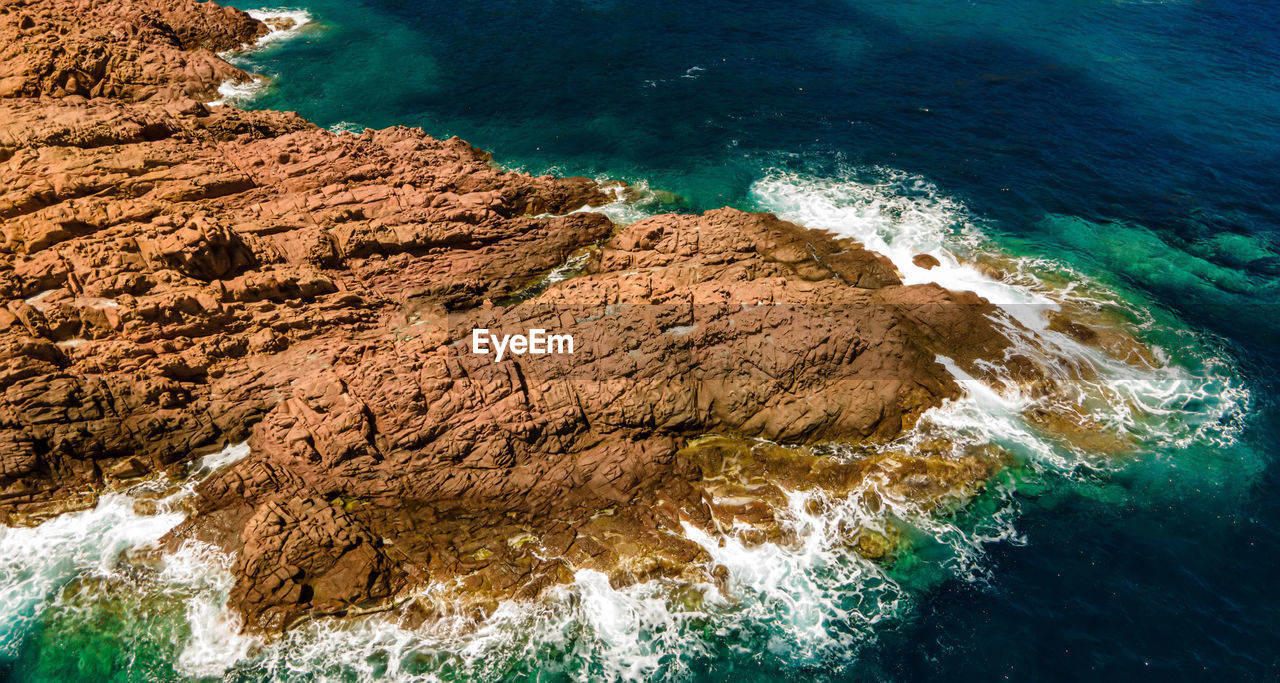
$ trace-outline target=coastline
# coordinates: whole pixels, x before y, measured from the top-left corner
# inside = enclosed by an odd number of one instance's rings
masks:
[[[864,455],[828,468],[802,448],[837,442],[856,449],[885,445],[962,390],[941,355],[976,382],[996,380],[983,365],[1014,345],[985,300],[926,284],[902,285],[897,265],[853,243],[765,216],[723,210],[699,216],[657,216],[621,229],[599,214],[567,212],[607,197],[588,179],[534,178],[493,170],[482,151],[403,128],[335,136],[287,114],[199,106],[212,79],[235,73],[199,54],[209,77],[172,79],[128,95],[140,101],[77,100],[82,79],[56,78],[31,89],[62,103],[22,97],[0,101],[31,134],[8,133],[10,162],[34,176],[79,166],[46,166],[39,149],[68,148],[102,180],[89,187],[23,188],[32,199],[5,207],[6,299],[23,302],[0,319],[18,379],[39,389],[5,407],[6,505],[11,513],[26,504],[174,469],[189,457],[248,438],[252,455],[199,485],[193,515],[167,540],[206,539],[238,554],[232,600],[252,630],[277,631],[305,616],[346,615],[399,599],[428,580],[465,576],[464,590],[490,611],[505,596],[530,598],[589,569],[617,587],[663,575],[705,582],[714,544],[680,540],[675,533],[756,524],[763,539],[779,532],[769,513],[780,493],[758,490],[760,473],[739,481],[718,476],[725,459],[773,462],[765,477],[778,490],[814,479],[852,486],[874,474],[899,496],[927,507],[944,498],[966,499],[999,467],[1000,456],[949,449],[897,454],[911,465],[880,468]],[[642,315],[580,330],[602,368],[544,368],[545,391],[511,365],[491,374],[448,349],[460,330],[496,317],[498,326],[583,318],[618,302],[630,302]],[[583,276],[556,283],[520,306],[495,311],[493,305],[559,265],[581,248],[593,254]],[[743,301],[787,302],[790,315],[750,319],[724,310]],[[729,330],[745,322],[796,347],[743,353],[755,340]],[[67,407],[87,396],[108,406],[121,420],[81,415]],[[879,539],[851,533],[868,557],[892,555]],[[696,369],[729,387],[719,391],[681,382]],[[1007,371],[1030,387],[1043,372],[1029,362]],[[117,177],[122,147],[151,149]],[[702,331],[676,344],[664,330],[688,328],[692,319]],[[361,481],[399,471],[414,475],[392,486]],[[744,360],[774,366],[757,376],[736,376]],[[113,368],[129,368],[162,379],[140,385]],[[123,116],[135,126],[105,133],[103,121]],[[621,352],[613,345],[620,329],[636,340]],[[853,320],[835,320],[823,310],[858,311]],[[466,424],[461,434],[435,429],[451,420]],[[403,529],[433,529],[421,542]],[[728,442],[694,442],[708,434],[730,437]],[[507,542],[528,534],[536,547]],[[30,480],[53,489],[16,489]],[[800,447],[773,452],[770,441]],[[733,363],[706,361],[724,351]]]
[[[269,47],[272,43],[294,39],[312,20],[307,12],[299,10],[249,10],[244,13],[269,29],[250,42],[218,53],[218,57],[231,64],[239,57],[243,58],[246,54]],[[233,105],[251,100],[264,88],[269,86],[269,78],[253,73],[248,81],[233,78],[220,83],[217,88],[217,98],[206,102],[207,106]]]

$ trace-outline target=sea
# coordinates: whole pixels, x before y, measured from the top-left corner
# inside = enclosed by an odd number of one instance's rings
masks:
[[[196,461],[184,481],[149,481],[102,497],[98,506],[26,528],[0,529],[0,678],[15,681],[985,681],[1280,681],[1280,174],[1280,12],[1273,3],[1248,0],[797,0],[793,2],[678,0],[310,0],[285,7],[233,1],[276,29],[228,58],[262,78],[221,89],[221,103],[293,111],[342,135],[398,124],[465,139],[511,170],[625,181],[631,198],[601,208],[622,224],[661,212],[698,212],[724,206],[763,212],[858,240],[894,259],[906,280],[977,291],[1044,339],[1048,310],[1088,311],[1118,323],[1152,349],[1158,367],[1134,368],[1057,335],[1055,357],[1092,372],[1072,375],[1091,419],[1125,436],[1129,447],[1117,454],[1054,438],[1022,418],[1038,397],[969,378],[950,361],[966,395],[933,411],[898,444],[906,449],[935,437],[1002,447],[1012,462],[966,505],[926,511],[903,501],[869,504],[869,489],[836,498],[815,490],[791,492],[783,515],[794,542],[758,545],[686,528],[730,578],[695,602],[677,600],[661,581],[614,589],[604,575],[586,570],[535,602],[507,602],[481,621],[461,614],[414,627],[388,614],[309,622],[276,639],[246,635],[226,605],[232,558],[197,543],[160,553],[154,542],[181,521],[193,481],[249,452],[242,444]],[[840,538],[849,524],[894,530],[903,547],[892,562],[867,560]],[[910,264],[916,253],[933,254],[943,265],[928,271]]]

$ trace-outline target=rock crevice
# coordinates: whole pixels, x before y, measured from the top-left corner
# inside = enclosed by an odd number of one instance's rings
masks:
[[[968,367],[979,358],[1002,358],[1009,343],[990,322],[991,304],[970,293],[902,284],[891,261],[860,246],[765,215],[724,209],[700,215],[661,215],[621,228],[599,213],[573,211],[611,200],[594,181],[532,176],[495,169],[486,154],[457,139],[440,141],[409,127],[335,135],[288,113],[205,106],[220,83],[250,78],[215,54],[255,40],[266,28],[241,12],[193,0],[4,0],[0,5],[0,483],[0,511],[11,523],[88,504],[111,482],[161,471],[176,475],[191,457],[247,438],[252,454],[201,483],[191,516],[171,539],[200,538],[237,552],[231,603],[254,629],[277,630],[307,615],[341,614],[382,603],[428,582],[452,582],[476,596],[532,596],[578,567],[606,568],[619,581],[703,571],[704,554],[678,534],[682,520],[711,525],[728,511],[709,503],[705,464],[689,445],[706,434],[783,444],[884,443],[959,390],[935,356],[945,355]],[[491,357],[470,353],[468,335],[477,326],[508,334],[539,328],[575,338],[573,355]],[[573,254],[588,254],[582,275],[515,296]]]

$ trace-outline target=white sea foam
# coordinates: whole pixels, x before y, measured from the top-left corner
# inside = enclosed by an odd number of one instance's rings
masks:
[[[684,622],[696,615],[671,608],[657,583],[614,589],[602,573],[586,570],[576,573],[574,583],[553,589],[537,603],[504,602],[481,624],[462,615],[447,617],[417,628],[405,628],[393,618],[374,616],[341,621],[324,620],[306,624],[262,647],[240,666],[267,680],[284,680],[299,669],[313,672],[324,680],[356,680],[435,681],[444,676],[489,681],[510,673],[511,667],[538,661],[544,666],[558,667],[570,680],[645,680],[657,669],[671,670],[671,655],[684,646],[697,651],[697,642],[685,641]],[[561,653],[557,660],[546,657],[548,651]]]
[[[270,29],[268,33],[259,38],[253,47],[259,47],[295,37],[301,32],[304,27],[312,22],[312,16],[306,11],[301,9],[281,8],[279,9],[254,9],[245,11],[250,16],[267,25]]]
[[[884,528],[884,519],[874,519],[860,500],[869,487],[842,501],[827,501],[822,514],[814,514],[805,509],[811,499],[824,497],[820,492],[790,492],[787,509],[779,511],[783,522],[795,536],[795,543],[748,545],[731,532],[727,537],[714,536],[692,525],[686,525],[684,534],[711,554],[715,564],[729,570],[729,597],[739,605],[732,621],[748,620],[777,629],[769,647],[776,652],[814,657],[834,648],[847,649],[860,647],[875,636],[870,627],[897,613],[907,594],[878,565],[857,555],[847,545],[850,539],[843,529]]]
[[[265,78],[258,76],[254,76],[250,80],[238,83],[230,80],[224,82],[218,86],[218,98],[209,102],[209,106],[217,106],[241,104],[252,100],[259,96],[269,85],[269,81]]]
[[[192,494],[199,479],[246,456],[250,449],[242,442],[196,460],[190,469],[192,476],[176,486],[164,477],[142,481],[126,490],[101,496],[94,508],[61,515],[32,527],[0,528],[0,660],[15,657],[21,639],[52,605],[61,604],[60,591],[72,580],[87,578],[119,581],[130,590],[167,590],[177,587],[192,595],[186,611],[193,635],[180,663],[201,676],[217,668],[209,662],[232,662],[243,657],[252,641],[238,635],[238,618],[226,612],[225,599],[230,586],[230,559],[209,545],[189,542],[176,552],[161,556],[162,569],[149,580],[140,578],[149,574],[129,570],[125,555],[156,548],[156,542],[186,518],[181,502]],[[138,503],[144,499],[150,512],[141,512]]]
[[[232,557],[216,548],[199,542],[188,541],[176,552],[165,557],[163,567],[156,582],[167,589],[180,588],[187,597],[184,602],[186,620],[191,632],[178,657],[177,669],[185,675],[201,678],[221,676],[235,664],[247,658],[254,649],[261,646],[260,638],[241,633],[242,619],[227,607],[227,599],[233,580],[230,570],[233,563]]]
[[[122,552],[151,545],[183,520],[183,515],[176,512],[165,512],[151,516],[140,515],[134,511],[134,500],[126,494],[109,494],[102,497],[95,508],[62,515],[31,528],[0,528],[0,658],[9,659],[17,655],[19,643],[64,585],[78,576],[109,577],[115,574]]]
[[[1169,349],[1153,347],[1161,367],[1126,364],[1065,334],[1048,329],[1048,312],[1061,310],[1064,304],[1095,310],[1122,310],[1150,332],[1155,325],[1151,314],[1062,263],[1044,258],[1018,258],[1003,253],[981,230],[967,208],[921,178],[890,169],[875,168],[841,173],[831,177],[809,177],[783,171],[770,172],[752,186],[750,193],[755,203],[787,220],[854,239],[892,259],[906,284],[934,282],[950,289],[974,291],[1002,309],[997,321],[1015,343],[1014,353],[1029,358],[1064,391],[1055,400],[1071,402],[1076,411],[1116,433],[1136,437],[1146,448],[1182,447],[1195,440],[1224,446],[1236,438],[1250,399],[1229,362],[1204,348],[1200,340],[1182,335],[1179,356],[1197,367],[1188,368],[1169,357]],[[987,387],[949,365],[982,415],[1013,415],[1029,406],[1029,398],[1019,396],[1017,382],[1007,378],[1000,387]],[[1006,270],[998,280],[973,264],[983,254],[997,255]],[[930,254],[942,264],[929,270],[911,263],[916,254]],[[1024,425],[1018,430],[1033,436],[1037,431]],[[998,364],[987,368],[1001,376]],[[1010,435],[1010,423],[999,432]],[[1178,337],[1170,329],[1163,337]],[[1049,449],[1040,447],[1041,454],[1048,457]],[[1078,466],[1080,458],[1068,458]]]
[[[580,213],[602,213],[616,224],[624,226],[658,214],[654,209],[660,206],[657,195],[651,190],[647,182],[641,181],[630,186],[603,178],[597,178],[600,189],[610,199],[602,204],[586,204],[568,212],[569,214]],[[539,219],[556,218],[558,214],[545,213],[532,216]],[[512,167],[508,169],[514,172],[528,172],[518,167]],[[558,173],[560,169],[550,169],[550,173]]]
[[[412,629],[379,615],[343,622],[323,621],[307,624],[266,646],[243,665],[271,681],[303,668],[327,679],[421,681],[501,678],[534,661],[548,674],[576,681],[616,680],[627,681],[681,678],[691,661],[725,644],[777,658],[822,661],[825,657],[846,658],[876,641],[876,626],[901,615],[913,598],[884,565],[865,559],[853,549],[851,536],[864,528],[889,534],[892,524],[934,543],[936,582],[947,576],[981,579],[984,545],[993,542],[1021,542],[1005,509],[973,526],[928,514],[909,501],[892,498],[883,479],[872,479],[844,498],[833,498],[821,491],[790,492],[780,518],[795,540],[786,544],[746,544],[732,529],[717,535],[687,524],[683,533],[706,550],[713,566],[727,569],[725,592],[708,583],[692,587],[703,599],[691,605],[672,596],[673,583],[659,580],[615,589],[603,573],[580,569],[571,584],[553,588],[537,602],[505,602],[483,623],[458,615]]]
[[[642,181],[634,184],[629,188],[622,184],[599,178],[602,190],[612,198],[605,204],[594,206],[586,205],[570,213],[590,212],[602,213],[615,223],[624,226],[654,215],[652,208],[656,200],[646,181]]]
[[[343,134],[360,135],[368,128],[364,125],[349,121],[341,121],[330,126],[328,130],[336,134]]]
[[[234,64],[240,65],[247,54],[257,52],[298,36],[306,26],[312,23],[312,17],[306,10],[289,8],[248,9],[246,13],[267,25],[269,30],[252,44],[244,45],[237,49],[219,53],[220,57]],[[217,98],[207,103],[212,106],[232,105],[241,104],[251,101],[262,94],[270,84],[270,79],[255,74],[248,81],[240,82],[229,80],[219,85]]]
[[[986,248],[986,239],[974,225],[965,208],[926,181],[897,171],[872,169],[873,179],[863,180],[850,175],[831,178],[815,178],[779,171],[770,173],[753,184],[749,195],[755,203],[783,218],[807,227],[821,229],[862,242],[866,248],[889,257],[901,273],[904,284],[936,283],[953,290],[972,291],[997,304],[1005,305],[1021,323],[1036,330],[1046,325],[1040,311],[1057,308],[1059,304],[1024,283],[1011,278],[996,281],[956,257]],[[911,262],[918,253],[935,257],[941,264],[929,270]]]
[[[247,456],[251,451],[246,441],[241,443],[228,445],[219,451],[202,457],[196,460],[192,469],[192,474],[199,475],[211,473],[236,462]]]

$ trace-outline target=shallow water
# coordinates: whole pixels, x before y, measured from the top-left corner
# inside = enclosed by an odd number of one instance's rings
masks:
[[[227,558],[195,546],[169,558],[129,560],[121,551],[144,546],[179,520],[171,514],[138,518],[126,497],[106,498],[98,509],[0,535],[0,655],[14,680],[162,680],[208,676],[240,680],[493,679],[906,680],[929,679],[1264,679],[1280,676],[1280,587],[1272,569],[1280,555],[1280,481],[1273,460],[1280,427],[1277,409],[1280,180],[1280,18],[1264,2],[896,2],[722,3],[312,1],[292,8],[263,8],[248,1],[244,8],[306,11],[307,23],[235,58],[271,80],[222,95],[247,106],[290,109],[338,131],[401,124],[465,138],[510,168],[620,179],[671,193],[640,207],[612,207],[620,220],[664,210],[697,211],[724,205],[771,211],[802,224],[857,238],[894,259],[908,280],[978,291],[1033,328],[1042,328],[1045,309],[1076,305],[1124,320],[1169,361],[1162,371],[1136,371],[1042,330],[1065,356],[1099,369],[1105,381],[1079,388],[1093,412],[1136,440],[1136,455],[1115,461],[1056,441],[1019,417],[1029,398],[972,381],[966,399],[933,412],[906,445],[938,435],[1007,448],[1016,460],[981,497],[945,515],[890,502],[871,514],[863,489],[810,513],[811,492],[793,494],[787,518],[799,543],[748,547],[687,531],[731,571],[729,595],[705,585],[702,605],[689,606],[660,583],[616,590],[592,571],[537,605],[507,604],[476,631],[456,618],[425,629],[405,629],[385,618],[311,624],[272,644],[238,636],[224,608]],[[853,523],[901,532],[909,550],[891,567],[866,561],[838,542],[840,524]],[[1000,258],[1006,277],[996,281],[970,265],[980,256]],[[944,266],[927,272],[909,265],[911,254],[938,255]]]

